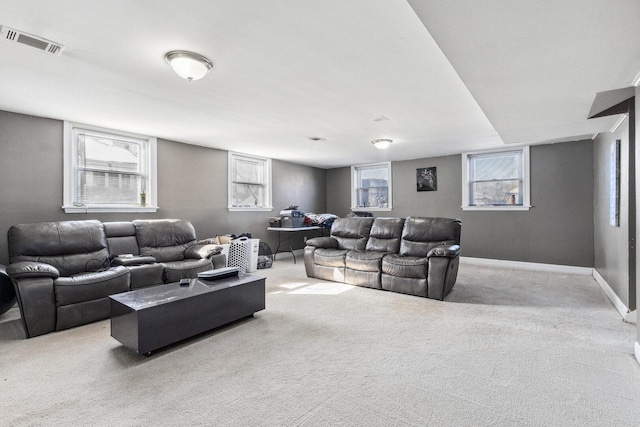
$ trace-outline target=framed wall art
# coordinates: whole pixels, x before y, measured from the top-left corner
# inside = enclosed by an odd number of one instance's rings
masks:
[[[620,225],[619,221],[620,209],[620,187],[621,161],[620,156],[621,144],[621,140],[617,140],[611,144],[610,151],[610,174],[609,178],[610,190],[610,225],[616,227]]]
[[[417,191],[437,191],[437,174],[436,167],[428,167],[426,168],[418,168],[416,174]]]

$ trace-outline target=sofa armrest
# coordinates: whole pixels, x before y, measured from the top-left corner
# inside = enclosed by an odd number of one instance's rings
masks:
[[[56,279],[60,276],[60,274],[57,268],[49,264],[39,262],[23,261],[11,264],[6,269],[7,275],[9,275],[13,280],[27,278],[40,278],[38,277]]]
[[[34,337],[55,331],[57,316],[54,286],[54,278],[44,275],[32,277],[23,277],[19,278],[14,275],[12,278],[25,331],[26,338]]]
[[[148,264],[152,264],[156,263],[156,259],[151,256],[116,256],[111,262],[112,265],[118,266],[118,265],[127,267],[128,266],[143,265]]]
[[[453,287],[457,277],[459,263],[460,245],[442,245],[432,249],[428,254],[428,273],[427,277],[428,295],[429,298],[444,300]]]
[[[219,245],[209,244],[196,244],[187,248],[184,253],[184,259],[210,259],[214,255],[218,254],[222,251],[223,247]]]
[[[58,269],[49,264],[38,262],[24,261],[11,264],[7,267],[7,273],[13,282],[24,327],[27,338],[45,334],[55,331],[56,325],[56,304],[54,286],[54,282],[60,275]]]
[[[431,249],[427,254],[427,258],[436,257],[442,257],[453,258],[458,257],[461,251],[461,247],[458,245],[441,245]]]
[[[318,248],[337,249],[338,247],[338,242],[335,238],[328,236],[324,236],[320,237],[317,237],[306,240],[306,246],[310,246]]]

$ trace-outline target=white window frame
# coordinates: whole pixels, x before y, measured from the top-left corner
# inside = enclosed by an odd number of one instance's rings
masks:
[[[526,211],[531,208],[530,201],[530,165],[529,146],[523,147],[486,151],[463,153],[462,156],[462,209],[472,211]],[[521,156],[522,176],[523,205],[493,205],[479,206],[469,205],[470,195],[470,187],[469,174],[471,158],[478,155],[486,155],[507,153],[508,152],[518,153]]]
[[[393,193],[392,184],[392,171],[391,162],[379,162],[381,163],[376,163],[357,165],[351,166],[351,210],[354,212],[374,212],[391,211],[393,208],[392,197]],[[363,207],[357,206],[357,178],[359,169],[367,168],[371,168],[374,167],[383,167],[387,169],[388,173],[388,207]]]
[[[229,151],[228,154],[228,211],[272,211],[272,183],[271,160],[272,159]],[[264,204],[255,206],[238,206],[233,204],[233,192],[232,187],[236,160],[246,160],[259,163],[263,166],[263,180],[265,189],[264,194]]]
[[[141,213],[156,212],[158,208],[157,203],[157,138],[130,133],[88,125],[65,121],[63,128],[63,207],[65,213],[109,213],[113,212],[132,213]],[[76,167],[75,163],[77,146],[73,135],[79,130],[107,137],[111,136],[121,139],[131,139],[137,142],[143,141],[146,146],[145,153],[146,155],[143,159],[143,169],[146,175],[146,201],[145,206],[137,205],[107,204],[81,204],[74,200],[76,185],[75,179],[76,175],[75,171]]]

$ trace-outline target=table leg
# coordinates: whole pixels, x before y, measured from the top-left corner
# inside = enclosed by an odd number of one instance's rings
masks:
[[[279,251],[280,253],[280,247],[282,243],[286,240],[290,243],[289,244],[290,251],[294,260],[294,264],[298,263],[297,262],[294,251],[291,245],[291,239],[290,241],[291,235],[289,235],[293,233],[286,232],[285,235],[286,236],[283,240],[282,236],[282,232],[278,230],[278,245],[274,253],[273,252],[274,261],[276,260],[276,256]],[[287,251],[283,251],[281,252],[285,252]]]

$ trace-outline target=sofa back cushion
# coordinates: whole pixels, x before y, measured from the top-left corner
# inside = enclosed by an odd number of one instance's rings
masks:
[[[366,246],[367,251],[398,253],[399,251],[404,223],[404,218],[387,218],[379,217],[374,220]]]
[[[103,224],[110,254],[113,255],[119,255],[128,254],[139,255],[139,250],[137,242],[135,228],[132,222],[126,221],[120,222],[104,222]]]
[[[165,219],[163,220],[134,220],[133,224],[135,228],[139,252],[141,256],[152,256],[159,262],[179,261],[184,259],[184,252],[186,248],[196,243],[196,235],[194,227],[189,221],[173,219]]]
[[[338,249],[359,250],[365,250],[366,244],[369,237],[374,218],[348,217],[350,218],[338,218],[333,222],[330,235],[338,241]]]
[[[10,259],[11,263],[26,261],[47,263],[57,268],[61,276],[69,276],[83,272],[97,271],[109,266],[109,254],[103,224],[96,220],[83,220],[81,221],[67,221],[24,224],[12,226],[8,232],[8,242]]]
[[[400,255],[407,256],[425,257],[431,248],[441,245],[445,245],[460,244],[461,221],[459,219],[439,218],[408,217],[405,221],[400,247]]]

